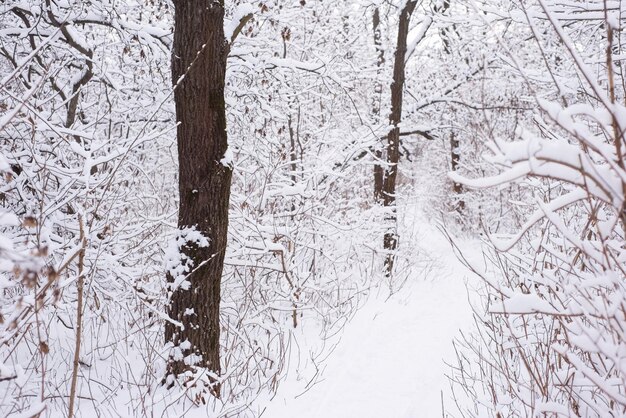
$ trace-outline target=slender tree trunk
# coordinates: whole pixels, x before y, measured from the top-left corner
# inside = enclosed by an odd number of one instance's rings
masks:
[[[460,143],[454,131],[452,131],[450,135],[450,146],[451,168],[452,171],[457,171],[460,164],[461,155],[459,149]],[[445,54],[451,55],[452,53],[450,38],[450,33],[451,29],[445,27],[440,30],[440,34],[444,47]],[[450,0],[444,0],[440,7],[439,7],[434,10],[441,14],[446,13],[450,6]],[[458,196],[463,192],[463,188],[460,183],[454,182],[453,185],[453,193]],[[462,212],[465,206],[465,202],[460,198],[455,205],[455,209],[460,212]],[[452,30],[456,31],[453,26]]]
[[[395,54],[393,77],[393,81],[391,85],[391,113],[389,119],[391,128],[387,138],[387,166],[384,173],[383,186],[383,204],[389,211],[387,215],[387,225],[388,229],[384,237],[384,249],[389,251],[385,261],[385,272],[389,277],[392,273],[395,255],[398,243],[396,197],[396,185],[399,159],[400,133],[399,125],[402,117],[402,108],[407,46],[407,40],[411,16],[417,4],[416,0],[408,0],[401,12],[398,29],[397,46]]]
[[[373,17],[373,21],[374,43],[377,54],[377,77],[374,92],[374,97],[372,103],[372,114],[374,123],[377,125],[380,121],[381,99],[383,86],[381,80],[382,70],[385,60],[384,55],[384,51],[382,47],[382,36],[380,26],[380,11],[378,7],[374,10]],[[379,163],[383,158],[383,152],[381,144],[376,143],[374,153],[377,162],[374,166],[374,199],[377,204],[383,201],[383,185],[384,171],[383,166]]]
[[[194,227],[209,240],[209,245],[204,247],[189,243],[181,250],[193,263],[193,270],[187,279],[191,284],[188,288],[178,287],[172,293],[168,313],[172,319],[181,323],[182,327],[167,322],[165,329],[165,340],[177,346],[186,343],[180,348],[187,361],[170,358],[168,374],[178,375],[192,366],[205,367],[219,375],[220,371],[220,321],[220,289],[227,235],[230,189],[232,172],[230,166],[220,163],[228,147],[227,140],[224,92],[228,45],[224,37],[224,1],[204,0],[175,0],[175,26],[172,57],[172,75],[174,83],[180,81],[175,93],[179,163],[179,215],[178,224],[180,229]],[[213,388],[214,395],[219,396],[219,386]]]
[[[459,149],[460,143],[454,131],[452,131],[450,135],[451,161],[451,171],[457,171],[459,167],[460,163],[461,155]],[[460,183],[454,182],[453,185],[453,191],[455,195],[460,196],[463,192],[463,187]],[[463,199],[459,198],[455,205],[455,209],[460,213],[462,213],[465,207],[465,203]]]
[[[83,312],[83,299],[85,275],[84,272],[84,264],[86,242],[85,237],[84,226],[82,216],[79,215],[78,219],[79,223],[79,237],[81,248],[78,254],[78,265],[77,294],[76,321],[76,334],[71,383],[68,412],[68,418],[74,418],[75,401],[78,388],[77,386],[80,361],[81,342],[82,336]]]

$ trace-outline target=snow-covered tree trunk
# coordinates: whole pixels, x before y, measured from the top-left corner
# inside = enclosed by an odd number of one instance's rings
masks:
[[[177,84],[175,91],[179,169],[179,246],[181,258],[188,261],[188,269],[168,272],[172,292],[168,313],[172,321],[166,324],[165,333],[166,342],[172,342],[175,348],[169,362],[169,374],[178,375],[194,366],[205,368],[219,376],[220,370],[219,344],[220,338],[219,312],[220,308],[220,288],[227,237],[229,200],[232,171],[227,155],[228,146],[227,141],[224,94],[226,63],[228,47],[224,34],[224,3],[208,0],[175,0],[175,29],[172,59],[172,81]],[[215,385],[211,391],[219,397],[219,385]]]
[[[402,108],[406,61],[407,41],[411,16],[416,6],[417,1],[407,1],[401,12],[398,28],[397,46],[395,54],[393,77],[393,81],[391,85],[391,112],[389,119],[391,127],[387,139],[387,166],[385,170],[382,186],[383,205],[390,211],[387,215],[387,230],[384,236],[384,248],[388,253],[385,263],[385,270],[387,275],[391,275],[398,242],[398,237],[396,225],[397,218],[396,207],[396,185],[400,152],[400,124],[402,117]]]
[[[373,13],[372,21],[374,36],[374,44],[376,49],[377,67],[377,72],[376,83],[374,89],[374,97],[372,103],[372,116],[375,123],[380,123],[382,88],[383,90],[381,75],[385,60],[384,54],[384,50],[382,46],[382,40],[380,12],[380,8],[376,7]],[[377,160],[374,166],[374,198],[377,203],[382,202],[383,198],[382,194],[383,190],[383,186],[384,170],[381,164],[383,157],[382,145],[374,150],[374,154]]]
[[[450,146],[450,169],[455,172],[458,171],[461,162],[460,143],[458,136],[455,130],[451,130],[449,138]],[[440,36],[442,40],[444,48],[444,52],[450,56],[453,54],[451,43],[451,30],[455,30],[453,24],[452,27],[444,27],[440,29]],[[444,0],[436,10],[443,15],[450,9],[450,0]],[[462,184],[454,181],[452,190],[457,198],[463,191]],[[464,209],[465,203],[460,197],[455,203],[455,209],[461,213]]]

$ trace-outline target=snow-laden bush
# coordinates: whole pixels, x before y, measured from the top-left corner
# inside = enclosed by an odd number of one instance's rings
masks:
[[[454,174],[453,179],[471,187],[482,188],[497,187],[514,183],[525,190],[532,201],[510,203],[533,207],[534,211],[517,231],[491,236],[490,268],[472,267],[484,278],[484,305],[476,309],[476,331],[466,334],[458,343],[459,360],[452,375],[460,402],[463,416],[622,416],[626,411],[626,251],[626,175],[624,153],[626,145],[626,111],[621,66],[616,62],[615,45],[619,45],[623,21],[619,19],[619,6],[612,3],[574,10],[561,4],[540,1],[511,15],[513,20],[526,24],[539,47],[537,54],[544,56],[551,89],[529,80],[535,91],[537,110],[532,126],[519,127],[514,141],[495,140],[488,159],[498,174],[472,180]],[[510,54],[519,72],[531,79],[533,75],[514,54]]]
[[[176,152],[169,69],[172,12],[167,1],[85,1],[12,0],[0,3],[0,66],[5,74],[0,85],[0,136],[2,182],[0,229],[6,240],[0,240],[0,314],[0,407],[0,416],[36,414],[45,409],[44,415],[174,416],[201,405],[202,413],[214,416],[256,416],[255,397],[275,391],[291,358],[293,362],[319,361],[324,338],[340,330],[382,271],[380,213],[371,203],[371,166],[366,158],[355,158],[370,146],[372,136],[358,112],[370,106],[368,78],[353,77],[353,62],[343,56],[365,24],[356,8],[350,9],[355,18],[344,25],[344,16],[330,3],[320,10],[313,2],[274,7],[273,2],[255,4],[255,16],[231,50],[228,80],[229,134],[234,172],[229,242],[222,288],[222,398],[202,407],[202,370],[169,391],[161,384],[170,347],[164,345],[162,329],[167,305],[166,269],[185,262],[176,256]],[[297,351],[302,329],[322,338],[314,353]],[[317,33],[340,24],[344,30],[331,39]],[[355,58],[372,55],[362,44],[349,53]],[[313,35],[320,44],[307,45]]]

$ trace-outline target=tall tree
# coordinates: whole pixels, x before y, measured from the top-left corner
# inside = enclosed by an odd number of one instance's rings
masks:
[[[398,238],[396,227],[397,216],[396,207],[396,185],[399,159],[400,155],[400,124],[402,117],[402,108],[407,49],[407,40],[411,16],[416,7],[417,1],[407,1],[401,12],[398,27],[397,45],[394,59],[393,80],[391,86],[391,112],[389,118],[391,128],[387,137],[386,164],[382,184],[378,179],[375,185],[382,186],[382,191],[375,190],[375,197],[382,196],[384,207],[389,208],[390,212],[387,215],[388,228],[384,236],[384,248],[388,253],[385,263],[385,272],[389,277],[392,272],[395,257],[394,253],[397,248]]]
[[[226,126],[224,91],[228,46],[224,33],[224,1],[204,0],[175,0],[175,26],[172,57],[172,78],[176,84],[175,95],[179,168],[179,214],[178,223],[182,240],[180,247],[181,257],[188,261],[184,285],[170,272],[168,279],[173,286],[168,312],[172,321],[165,324],[165,339],[180,349],[170,358],[168,371],[169,375],[178,375],[193,366],[205,367],[216,374],[220,373],[219,343],[220,339],[220,289],[227,235],[229,202],[232,171],[224,157],[228,148]],[[184,231],[198,231],[204,237],[197,240]],[[213,387],[214,395],[219,396],[219,385]]]
[[[372,103],[372,115],[375,123],[379,123],[380,116],[382,91],[383,88],[381,78],[382,69],[385,61],[384,52],[382,45],[382,40],[380,10],[378,6],[374,9],[372,21],[374,36],[374,44],[376,49],[377,67],[377,73],[376,82],[374,90],[374,97]],[[375,148],[374,154],[377,160],[374,166],[374,198],[377,203],[382,202],[383,183],[384,173],[383,167],[380,163],[383,157],[382,143],[381,146]]]
[[[453,128],[450,132],[450,151],[451,171],[458,171],[461,162],[460,143],[457,134]],[[451,56],[453,52],[451,43],[452,31],[456,32],[455,24],[450,24],[441,28],[439,32],[444,48],[444,52],[449,56]],[[461,183],[453,182],[453,189],[452,189],[458,200],[455,203],[455,209],[461,213],[462,213],[466,203],[458,196],[463,192],[463,187]],[[444,0],[439,6],[435,7],[435,11],[441,14],[443,17],[450,8],[451,3],[450,0]],[[450,110],[454,113],[454,108]]]

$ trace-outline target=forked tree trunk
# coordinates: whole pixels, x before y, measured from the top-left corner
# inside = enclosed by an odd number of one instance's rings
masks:
[[[399,126],[402,116],[403,91],[404,87],[407,45],[410,19],[418,1],[408,0],[401,12],[398,27],[397,47],[394,60],[393,81],[391,85],[391,113],[389,118],[391,129],[387,137],[386,167],[384,173],[382,188],[383,206],[389,209],[386,216],[387,231],[384,236],[384,248],[387,252],[385,263],[385,272],[387,276],[391,276],[395,259],[395,254],[398,244],[396,199],[396,186],[399,160],[400,154],[399,150],[400,144],[400,130]]]
[[[193,269],[187,280],[192,284],[188,288],[178,287],[172,293],[168,313],[172,319],[181,323],[182,327],[167,322],[165,328],[165,340],[178,346],[188,340],[190,348],[182,350],[184,356],[195,355],[197,366],[206,368],[219,375],[220,371],[220,288],[227,237],[229,198],[232,172],[230,166],[220,163],[228,147],[227,140],[224,92],[228,45],[224,37],[224,3],[211,0],[175,0],[175,26],[172,57],[172,75],[174,84],[184,76],[175,91],[179,169],[179,229],[194,227],[210,241],[208,246],[187,245],[181,250],[193,263]],[[183,361],[170,358],[168,370],[169,374],[178,375],[190,367]],[[214,387],[214,394],[219,397],[219,387]]]

